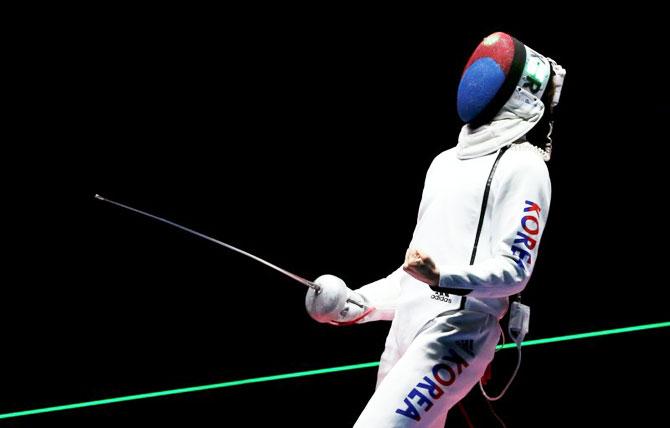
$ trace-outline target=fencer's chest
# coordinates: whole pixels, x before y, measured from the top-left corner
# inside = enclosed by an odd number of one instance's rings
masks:
[[[472,216],[479,213],[486,184],[492,163],[496,156],[488,155],[473,159],[461,160],[454,157],[445,158],[435,165],[425,182],[420,211],[420,215],[433,210],[438,210],[442,216],[444,209],[454,215]]]

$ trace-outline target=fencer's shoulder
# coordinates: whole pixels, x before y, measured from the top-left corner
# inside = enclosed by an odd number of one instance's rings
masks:
[[[446,162],[449,162],[457,159],[456,155],[457,151],[456,152],[456,147],[454,147],[443,151],[436,156],[435,157],[431,162],[431,166],[434,165]]]
[[[449,164],[456,160],[456,153],[454,148],[451,148],[440,153],[434,157],[430,164],[426,173],[426,180],[440,173],[440,171],[446,171],[450,169]]]
[[[549,179],[549,172],[545,161],[542,156],[534,146],[527,142],[519,144],[513,144],[507,151],[501,159],[500,166],[501,170],[508,174],[517,175],[526,175],[541,179]]]

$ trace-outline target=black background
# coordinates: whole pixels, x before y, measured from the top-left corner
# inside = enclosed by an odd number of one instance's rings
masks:
[[[12,112],[23,116],[18,138],[4,150],[5,251],[0,321],[4,332],[0,389],[0,412],[5,412],[377,360],[389,325],[385,322],[339,329],[314,323],[303,310],[304,287],[256,263],[207,242],[94,199],[96,193],[166,217],[254,253],[307,278],[333,272],[355,288],[391,273],[401,262],[412,232],[425,172],[434,156],[455,145],[461,124],[455,112],[455,94],[462,67],[479,40],[494,31],[505,30],[543,54],[553,57],[568,70],[550,169],[553,186],[551,213],[537,266],[523,298],[533,309],[529,339],[668,321],[665,240],[665,155],[668,88],[661,28],[650,19],[652,12],[532,14],[480,18],[479,11],[305,9],[259,8],[255,10],[57,10],[69,19],[50,19],[50,11],[39,11],[40,20],[50,23],[31,37],[22,63],[28,82],[18,88],[26,94]],[[666,413],[661,406],[667,394],[667,331],[659,330],[526,348],[521,373],[506,397],[494,405],[509,426],[650,425]],[[351,426],[374,390],[375,369],[229,388],[0,421],[0,425],[34,426],[182,424],[188,426]],[[503,383],[514,365],[514,352],[503,351],[496,360],[492,390]],[[479,426],[496,426],[476,402],[470,409]],[[465,426],[454,410],[451,426]]]

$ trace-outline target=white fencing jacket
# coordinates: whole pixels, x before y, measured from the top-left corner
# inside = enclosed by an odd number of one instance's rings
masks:
[[[551,196],[551,184],[547,168],[541,154],[530,143],[518,140],[542,117],[544,109],[541,103],[529,106],[522,98],[513,97],[490,125],[481,127],[473,131],[466,125],[460,135],[458,146],[440,153],[430,165],[426,177],[415,230],[409,247],[420,249],[433,258],[440,272],[440,293],[412,277],[400,268],[387,277],[356,290],[376,309],[360,322],[394,318],[398,327],[398,340],[410,342],[427,322],[444,312],[462,307],[494,315],[500,320],[508,309],[508,297],[524,290],[537,261],[540,240],[546,224]],[[486,184],[494,162],[501,148],[510,146],[500,159],[492,179],[474,264],[470,262],[479,221]],[[464,303],[458,295],[446,293],[466,294]]]

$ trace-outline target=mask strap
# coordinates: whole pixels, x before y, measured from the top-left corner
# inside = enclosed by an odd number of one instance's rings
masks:
[[[559,103],[560,98],[563,84],[566,73],[566,70],[554,60],[547,57],[552,69],[552,73],[551,80],[553,93],[551,94],[551,98],[549,104],[549,111],[553,113],[553,111]]]

